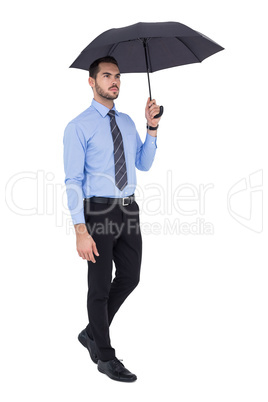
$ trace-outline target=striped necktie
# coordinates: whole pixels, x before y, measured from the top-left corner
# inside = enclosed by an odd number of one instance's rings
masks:
[[[116,122],[115,117],[115,110],[111,110],[107,113],[110,117],[110,121],[111,131],[113,139],[114,149],[114,153],[115,175],[115,183],[118,188],[122,191],[127,184],[127,174],[125,157],[124,152],[123,142],[122,135]]]

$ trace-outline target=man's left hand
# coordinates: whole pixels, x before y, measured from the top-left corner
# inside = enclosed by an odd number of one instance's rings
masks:
[[[161,118],[162,117],[160,117],[156,119],[153,117],[160,113],[160,106],[157,105],[155,99],[151,100],[148,98],[145,110],[145,118],[146,116],[148,126],[155,127],[158,125]]]

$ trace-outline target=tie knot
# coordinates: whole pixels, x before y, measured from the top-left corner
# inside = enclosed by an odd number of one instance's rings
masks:
[[[108,115],[111,117],[109,118],[114,117],[115,117],[115,111],[114,110],[110,110],[108,113]]]

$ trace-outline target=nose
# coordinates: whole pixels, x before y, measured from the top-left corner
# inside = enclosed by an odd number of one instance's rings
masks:
[[[112,86],[119,87],[119,80],[115,78],[112,80]]]

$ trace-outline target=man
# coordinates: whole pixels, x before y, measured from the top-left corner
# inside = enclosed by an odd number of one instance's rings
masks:
[[[77,251],[80,257],[88,261],[88,293],[87,304],[89,324],[78,336],[79,341],[87,348],[94,363],[97,363],[99,371],[118,381],[133,382],[138,378],[131,372],[116,358],[115,350],[111,345],[109,327],[115,314],[124,301],[137,285],[139,281],[142,250],[142,242],[139,221],[139,208],[134,195],[136,184],[136,166],[139,170],[148,171],[155,157],[157,129],[160,118],[153,118],[160,112],[155,100],[148,99],[145,110],[147,122],[147,135],[143,144],[130,117],[115,110],[114,101],[118,96],[120,88],[120,72],[116,60],[109,56],[95,61],[90,67],[89,84],[92,88],[94,96],[91,106],[68,124],[64,134],[64,153],[65,181],[69,207],[75,228]],[[112,282],[112,262],[116,267],[115,276]]]

